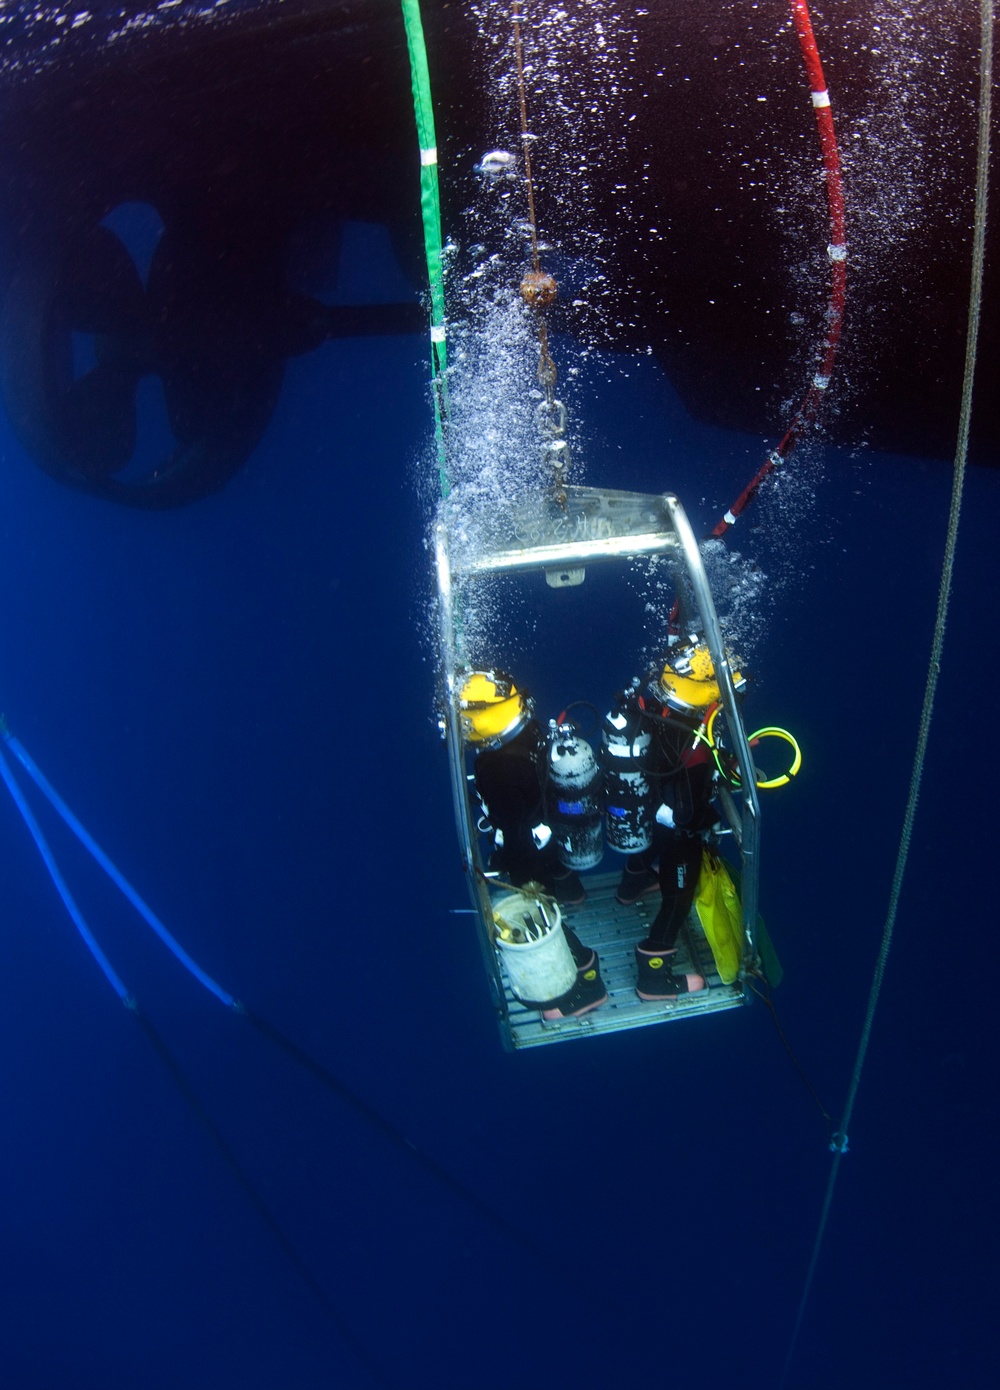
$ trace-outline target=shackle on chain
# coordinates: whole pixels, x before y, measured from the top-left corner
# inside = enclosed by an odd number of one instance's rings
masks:
[[[542,437],[541,447],[543,466],[551,471],[554,496],[561,506],[565,503],[567,478],[571,462],[571,452],[565,436],[567,424],[567,413],[564,404],[555,397],[545,399],[538,404],[535,414],[536,425]]]

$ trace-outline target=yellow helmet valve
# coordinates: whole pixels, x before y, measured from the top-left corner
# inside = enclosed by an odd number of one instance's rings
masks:
[[[502,673],[474,671],[467,674],[461,682],[458,698],[459,717],[463,733],[470,744],[499,746],[516,736],[531,717],[530,701],[516,687],[512,679]]]

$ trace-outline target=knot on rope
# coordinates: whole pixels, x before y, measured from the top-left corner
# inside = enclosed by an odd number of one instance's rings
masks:
[[[531,254],[531,269],[525,272],[520,283],[520,292],[524,301],[535,313],[539,350],[537,377],[545,396],[542,414],[537,420],[543,438],[542,449],[543,466],[551,475],[552,496],[559,506],[566,506],[566,481],[571,459],[569,447],[563,436],[565,431],[565,407],[555,399],[557,368],[550,352],[544,310],[553,304],[559,295],[555,278],[541,269],[531,156],[531,146],[537,137],[529,131],[522,32],[522,13],[520,0],[513,0],[511,18],[527,204],[527,225],[530,232]]]
[[[832,1136],[829,1145],[829,1150],[834,1153],[845,1154],[849,1151],[849,1145],[847,1132],[841,1131],[836,1131]]]
[[[538,270],[534,270],[526,273],[521,281],[520,290],[522,296],[526,303],[533,308],[542,308],[550,306],[557,299],[558,293],[557,283],[552,275]]]

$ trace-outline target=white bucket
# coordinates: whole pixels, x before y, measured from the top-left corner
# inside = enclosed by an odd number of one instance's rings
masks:
[[[560,909],[556,904],[546,904],[544,915],[540,903],[535,899],[518,894],[506,894],[495,901],[492,906],[496,929],[495,939],[502,956],[512,990],[516,997],[526,1002],[545,1003],[564,995],[576,983],[577,969],[563,931]],[[505,940],[504,925],[528,939],[520,940]]]

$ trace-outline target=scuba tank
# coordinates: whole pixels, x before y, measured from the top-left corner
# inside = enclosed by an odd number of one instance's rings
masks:
[[[648,849],[651,844],[657,799],[650,785],[649,774],[652,759],[651,732],[643,724],[638,703],[639,680],[635,680],[630,688],[616,697],[615,703],[602,722],[602,752],[606,808],[606,834],[609,847],[618,852],[633,855]]]
[[[551,827],[559,861],[570,870],[583,870],[599,864],[603,854],[601,799],[601,775],[591,745],[578,734],[571,724],[558,725],[554,720],[550,722],[547,754],[546,815]]]

